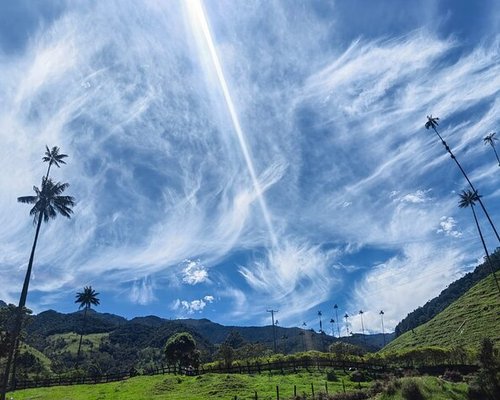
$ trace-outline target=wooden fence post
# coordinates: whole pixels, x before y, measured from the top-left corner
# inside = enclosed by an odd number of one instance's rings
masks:
[[[312,382],[311,381],[311,386],[312,398],[315,399],[315,397],[314,386]]]
[[[328,382],[325,381],[325,389],[327,396],[328,394]]]
[[[257,400],[258,400],[258,395],[256,390],[254,393],[254,396],[255,394],[254,399]]]
[[[294,385],[294,397],[297,397],[297,387],[298,386]]]
[[[279,386],[277,384],[276,389],[276,399],[279,400],[280,400],[279,390]]]

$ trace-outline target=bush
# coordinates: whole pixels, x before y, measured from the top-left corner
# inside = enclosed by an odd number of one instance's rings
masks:
[[[452,382],[461,382],[463,381],[463,377],[461,373],[459,371],[451,370],[446,370],[442,378],[447,381]]]
[[[370,395],[366,392],[362,391],[358,391],[354,392],[340,393],[330,396],[329,399],[332,400],[362,400],[369,399]]]
[[[401,389],[402,397],[406,400],[425,400],[425,398],[421,388],[419,384],[416,380],[412,379],[407,379],[402,382],[402,385]]]
[[[366,381],[366,379],[362,371],[356,370],[351,374],[350,379],[353,382],[362,382]]]
[[[338,381],[338,379],[337,375],[336,375],[334,370],[328,370],[326,374],[326,380],[330,382],[334,382]]]

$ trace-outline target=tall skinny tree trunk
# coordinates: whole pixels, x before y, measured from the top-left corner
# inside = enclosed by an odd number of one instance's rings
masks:
[[[500,160],[494,144],[491,145],[494,151],[496,158],[498,162],[499,167],[500,165]]]
[[[473,205],[471,205],[471,207],[476,225],[478,230],[485,253],[486,254],[487,262],[489,266],[498,290],[498,291],[500,295],[500,286],[493,268],[490,256],[485,243],[478,221]]]
[[[478,193],[474,186],[470,180],[459,162],[453,153],[450,148],[441,136],[435,127],[432,128],[438,136],[446,150],[450,155],[450,156],[454,161],[458,167],[474,193]],[[480,197],[478,195],[478,201],[493,230],[498,241],[500,242],[500,236],[497,231],[492,220],[491,219]]]
[[[39,216],[34,240],[26,273],[21,294],[16,317],[12,339],[6,364],[0,396],[0,400],[5,400],[9,381],[10,370],[11,368],[16,345],[21,329],[24,311],[23,313],[26,302],[30,278],[32,270],[35,251],[43,217],[43,213],[40,213]]]
[[[82,341],[86,324],[86,316],[88,308],[89,307],[85,307],[84,312],[82,327],[79,343],[77,354],[77,367],[78,365],[80,360],[80,356]]]

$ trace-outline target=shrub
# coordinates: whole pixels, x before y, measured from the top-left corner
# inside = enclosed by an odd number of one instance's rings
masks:
[[[340,393],[333,395],[328,398],[331,400],[364,400],[369,398],[370,396],[367,392],[363,391],[356,391],[354,392]]]
[[[326,374],[326,380],[332,382],[338,381],[338,379],[337,375],[336,375],[334,370],[328,370]]]
[[[405,400],[424,400],[425,398],[421,388],[419,384],[416,380],[412,379],[407,379],[402,382],[401,390],[402,396]]]
[[[353,382],[362,382],[366,381],[366,379],[362,371],[356,370],[351,374],[350,379]]]

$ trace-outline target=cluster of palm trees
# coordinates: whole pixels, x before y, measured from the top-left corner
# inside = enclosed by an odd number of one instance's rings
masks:
[[[72,208],[75,204],[74,197],[62,195],[65,190],[69,187],[68,183],[55,182],[50,178],[50,174],[52,165],[59,167],[67,162],[63,160],[69,156],[62,154],[56,145],[50,149],[46,145],[46,151],[42,161],[48,163],[48,167],[45,175],[43,176],[40,188],[33,186],[34,196],[24,196],[17,198],[18,202],[33,205],[29,213],[33,218],[33,223],[36,227],[35,234],[19,302],[16,316],[8,355],[1,389],[0,399],[5,400],[12,364],[15,359],[16,350],[19,344],[19,337],[24,316],[24,312],[33,265],[34,257],[42,222],[48,222],[59,214],[70,219],[73,212]]]
[[[335,338],[335,324],[337,328],[337,337],[340,338],[341,337],[340,328],[340,321],[338,315],[338,305],[334,303],[335,318],[332,317],[329,321],[331,325],[331,333]],[[346,312],[343,317],[345,319],[345,323],[346,335],[352,334],[354,333],[349,331],[350,324],[349,321],[350,315]],[[365,335],[364,323],[363,316],[364,312],[363,310],[359,310],[358,314],[360,317],[361,328],[364,340],[366,340]],[[323,329],[323,325],[322,318],[323,314],[319,310],[317,314],[319,319],[319,333],[326,333]],[[384,311],[380,310],[379,314],[381,317],[381,325],[384,342],[385,347],[385,334],[384,321],[383,319],[384,315]],[[307,327],[307,323],[303,322],[302,326],[303,328]]]
[[[474,208],[477,202],[479,204],[491,227],[499,243],[500,243],[500,237],[492,220],[481,198],[482,197],[469,178],[465,171],[448,145],[440,134],[437,129],[439,118],[430,116],[427,116],[427,121],[424,128],[428,129],[432,128],[449,154],[459,169],[469,185],[470,189],[464,190],[459,194],[459,208],[465,208],[470,207],[472,211],[474,220],[485,252],[486,260],[494,279],[497,289],[500,295],[500,286],[494,270],[488,249]],[[487,135],[483,140],[484,144],[489,144],[493,149],[500,167],[500,161],[495,146],[495,142],[497,139],[495,136],[496,132],[494,132]]]

